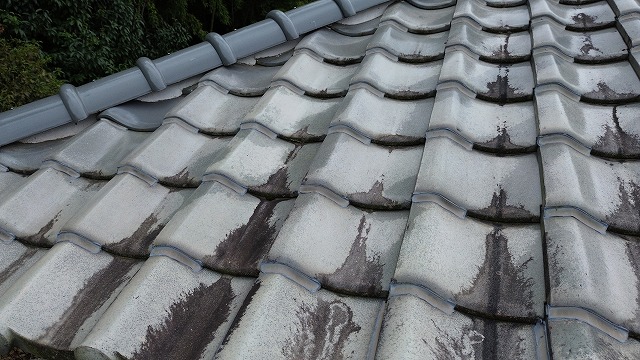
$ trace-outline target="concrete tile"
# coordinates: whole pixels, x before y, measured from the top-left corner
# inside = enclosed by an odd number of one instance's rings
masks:
[[[29,244],[40,246],[50,246],[54,244],[59,230],[84,204],[92,199],[103,186],[104,182],[75,177],[49,167],[45,167],[32,175],[19,187],[11,192],[5,192],[0,200],[0,229],[11,238],[15,237]]]
[[[569,30],[593,30],[609,26],[615,21],[615,15],[606,1],[600,1],[593,3],[578,6],[566,5],[550,2],[543,0],[533,0],[529,2],[531,10],[532,18],[543,17],[543,16],[551,18],[560,24],[564,25]]]
[[[365,88],[360,88],[349,91],[330,125],[329,133],[338,132],[354,132],[363,135],[377,143],[393,145],[406,144],[416,144],[422,142],[426,132],[434,102],[433,98],[413,100],[399,100],[381,97]]]
[[[0,242],[0,297],[9,289],[11,285],[17,281],[32,265],[46,253],[46,250],[33,247],[26,246],[17,241],[10,242]]]
[[[544,317],[545,297],[541,231],[539,225],[496,225],[482,222],[469,218],[459,218],[433,202],[413,203],[394,278],[396,282],[423,286],[457,305],[490,316],[529,318]]]
[[[262,274],[249,294],[245,303],[239,312],[235,325],[230,331],[215,357],[221,359],[267,358],[272,359],[303,358],[365,358],[379,310],[383,304],[383,300],[346,296],[340,296],[325,290],[311,292],[279,274]]]
[[[80,245],[87,243],[92,243],[102,247],[113,253],[134,258],[143,258],[149,255],[149,249],[152,242],[168,221],[191,193],[190,189],[179,190],[167,188],[158,184],[150,186],[147,182],[131,174],[125,173],[117,176],[106,185],[102,189],[93,200],[77,211],[75,216],[63,226],[58,237],[59,241],[65,240],[72,241]]]
[[[416,185],[414,198],[421,194],[437,196],[439,202],[443,204],[451,202],[466,211],[467,215],[492,221],[537,222],[540,214],[541,194],[539,167],[535,154],[518,155],[501,157],[477,151],[469,151],[447,137],[435,137],[427,140]]]
[[[271,201],[259,199],[249,194],[241,195],[217,182],[205,182],[197,189],[157,236],[154,245],[172,247],[181,251],[202,262],[204,266],[228,274],[235,274],[243,276],[258,276],[258,263],[265,258],[293,205],[293,200],[281,201],[275,200]]]
[[[447,30],[450,26],[450,24],[455,8],[452,6],[440,9],[429,9],[429,10],[417,8],[405,2],[400,2],[389,7],[381,19],[381,24],[388,22],[394,22],[402,28],[406,28],[409,32],[420,34],[425,34],[441,32]]]
[[[472,19],[468,17],[458,17],[452,21],[451,26],[450,34],[447,40],[447,46],[461,45],[467,47],[475,54],[479,55],[481,60],[495,62],[517,62],[526,60],[530,57],[531,45],[530,35],[528,31],[499,34],[483,31],[483,26]]]
[[[144,264],[101,318],[91,332],[74,351],[77,359],[111,358],[122,357],[134,359],[151,358],[180,359],[210,359],[223,339],[253,282],[251,278],[235,278],[205,270],[195,274],[188,268],[166,257],[151,257]]]
[[[444,48],[450,33],[445,31],[427,35],[415,34],[397,26],[395,22],[384,22],[378,29],[370,41],[367,46],[367,53],[378,52],[386,52],[396,57],[401,61],[411,63],[424,62],[441,59],[444,55]]]
[[[180,103],[166,114],[166,118],[177,118],[197,128],[202,132],[211,134],[222,135],[232,135],[239,131],[240,125],[246,114],[249,113],[259,100],[259,97],[246,97],[233,95],[228,92],[228,90],[209,82],[208,85],[203,84],[198,87]]]
[[[260,96],[264,94],[268,88],[274,76],[280,69],[280,67],[258,66],[251,66],[243,64],[235,64],[233,65],[220,67],[208,73],[200,79],[201,83],[205,84],[210,81],[229,91],[230,94],[240,96]]]
[[[234,138],[219,159],[208,168],[203,178],[206,181],[223,176],[240,186],[256,194],[266,195],[270,197],[291,197],[296,195],[303,178],[320,144],[314,143],[307,144],[293,143],[278,139],[273,139],[256,130],[242,130]]]
[[[268,259],[290,266],[318,280],[323,288],[342,293],[347,293],[362,296],[384,296],[388,291],[391,278],[393,274],[409,211],[382,211],[374,212],[364,211],[351,206],[343,208],[320,194],[300,194],[294,208],[288,218],[270,250]]]
[[[314,32],[304,37],[296,47],[296,52],[301,52],[310,51],[323,58],[325,62],[338,65],[343,65],[357,63],[361,61],[365,54],[365,51],[372,36],[364,36],[354,37],[343,35],[326,28]]]
[[[634,339],[630,339],[622,343],[602,332],[584,323],[574,320],[566,320],[562,319],[549,321],[549,334],[551,338],[551,352],[555,358],[574,360],[590,358],[595,359],[622,359],[626,360],[637,359],[640,355],[640,342]]]
[[[157,180],[164,185],[178,187],[196,187],[202,181],[202,176],[210,164],[214,162],[217,158],[228,145],[231,139],[230,137],[220,137],[214,138],[198,133],[196,129],[180,120],[175,119],[168,121],[152,134],[134,151],[121,162],[125,169],[131,167]]]
[[[20,278],[0,299],[0,351],[9,344],[15,344],[38,356],[49,358],[72,356],[72,352],[89,332],[122,289],[139,268],[140,263],[131,259],[114,257],[105,253],[92,254],[70,243],[61,243],[53,247],[28,270]]]
[[[521,324],[467,317],[457,312],[448,315],[438,310],[419,298],[407,295],[389,298],[376,354],[377,359],[399,358],[406,359],[536,359],[536,350],[533,325]]]
[[[500,8],[492,7],[483,2],[476,0],[458,0],[453,17],[458,18],[466,17],[471,19],[479,24],[485,29],[495,32],[516,32],[528,29],[530,20],[528,8],[526,5],[504,8]]]
[[[352,205],[360,206],[368,208],[401,209],[408,208],[422,151],[422,146],[408,147],[385,147],[372,144],[366,145],[350,136],[343,133],[335,133],[327,136],[311,166],[309,171],[303,182],[306,186],[319,186],[329,189],[340,196],[350,201]]]

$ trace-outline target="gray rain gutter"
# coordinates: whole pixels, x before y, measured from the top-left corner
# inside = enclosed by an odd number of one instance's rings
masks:
[[[58,94],[0,113],[0,146],[5,145],[29,136],[72,122],[77,122],[85,119],[90,115],[149,93],[162,90],[170,85],[221,66],[234,64],[238,59],[254,54],[298,37],[309,32],[354,15],[358,12],[383,3],[389,0],[320,0],[284,13],[275,9],[267,15],[267,19],[223,35],[211,33],[206,36],[206,41],[154,60],[143,57],[138,60],[135,67],[77,87],[67,84],[62,86]]]

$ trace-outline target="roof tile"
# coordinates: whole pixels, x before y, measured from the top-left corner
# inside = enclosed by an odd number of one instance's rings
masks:
[[[385,296],[395,267],[395,263],[405,228],[408,212],[404,211],[364,211],[352,206],[342,208],[334,202],[318,194],[300,194],[287,221],[273,245],[269,254],[269,259],[293,267],[318,280],[324,289],[364,296]]]
[[[326,290],[321,290],[312,293],[285,277],[277,274],[262,274],[244,304],[233,327],[218,352],[216,358],[233,359],[263,357],[273,359],[300,358],[339,358],[343,357],[362,358],[366,356],[370,341],[370,335],[374,330],[377,314],[383,304],[383,300],[337,295]]]
[[[496,8],[478,0],[458,0],[453,18],[457,18],[466,17],[471,19],[482,26],[485,31],[500,32],[515,32],[528,29],[529,25],[529,11],[526,5],[504,8]]]
[[[323,58],[325,62],[328,62],[336,65],[357,63],[364,57],[366,48],[370,40],[371,36],[350,37],[327,29],[321,29],[303,38],[296,47],[296,52],[310,51]]]
[[[445,31],[427,35],[415,34],[400,28],[393,22],[386,22],[380,26],[367,46],[367,53],[378,52],[380,51],[389,53],[404,62],[423,62],[441,59],[444,55],[444,49],[449,33]]]
[[[61,238],[76,242],[82,242],[89,241],[100,245],[114,253],[130,257],[140,258],[148,256],[150,245],[156,236],[193,190],[188,189],[180,190],[170,189],[158,184],[151,185],[128,172],[117,176],[103,187],[93,200],[86,204],[81,211],[64,225],[60,233]]]
[[[541,233],[539,225],[498,225],[481,222],[470,218],[460,218],[431,202],[413,204],[404,240],[401,248],[394,280],[400,283],[409,283],[423,286],[455,304],[490,317],[536,318],[544,316],[544,281]]]
[[[347,199],[354,205],[369,208],[403,209],[408,208],[422,151],[422,146],[410,147],[387,147],[371,144],[367,145],[344,133],[334,133],[327,136],[316,156],[304,181],[305,186],[318,186],[327,188],[342,197]]]
[[[554,358],[573,359],[598,358],[633,359],[640,357],[640,342],[634,339],[630,339],[624,342],[620,342],[595,328],[592,327],[585,323],[579,321],[567,319],[553,319],[548,322],[549,335],[553,340],[551,343],[551,350]]]
[[[200,261],[207,267],[224,273],[245,276],[258,276],[258,263],[265,258],[283,223],[293,205],[293,201],[263,200],[248,194],[241,195],[217,182],[205,182],[197,189],[160,233],[154,242],[154,246],[169,246],[180,250]]]
[[[237,64],[225,67],[221,67],[208,73],[200,79],[200,82],[205,84],[210,81],[229,91],[230,94],[241,96],[260,96],[264,94],[268,88],[274,76],[280,69],[280,67],[252,66],[241,64]]]
[[[29,247],[24,245],[17,241],[13,241],[6,243],[1,243],[2,250],[0,253],[0,296],[6,292],[31,266],[47,252],[45,250],[34,247]]]
[[[74,353],[80,358],[110,358],[117,354],[128,359],[169,358],[210,359],[223,339],[252,284],[252,279],[222,275],[206,270],[196,273],[180,264],[165,257],[153,257],[146,261],[121,294],[108,309],[89,335],[82,342]]]
[[[405,2],[401,2],[390,6],[381,18],[381,24],[388,22],[393,22],[402,28],[406,28],[410,32],[420,34],[427,34],[441,32],[449,29],[451,20],[455,7],[451,6],[435,10],[426,10],[415,7]]]
[[[450,139],[443,137],[427,138],[415,190],[416,194],[434,194],[440,197],[439,202],[451,202],[466,210],[468,215],[493,221],[538,222],[541,194],[539,167],[535,154],[501,157],[477,151],[469,151]]]
[[[453,20],[451,26],[450,34],[447,40],[447,46],[461,45],[467,47],[475,54],[479,55],[481,60],[492,62],[515,62],[527,60],[530,56],[531,46],[530,35],[527,31],[499,34],[484,31],[482,26],[471,18],[465,17],[460,17]]]
[[[530,3],[532,18],[546,16],[565,26],[569,30],[594,30],[611,26],[616,18],[607,1],[599,1],[594,3],[579,5],[581,6],[566,5],[550,2],[543,0],[532,0]]]

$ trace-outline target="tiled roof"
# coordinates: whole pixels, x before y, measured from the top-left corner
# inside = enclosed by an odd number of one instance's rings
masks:
[[[638,359],[640,352],[640,4],[635,0],[488,0],[409,0],[385,3],[229,65],[109,109],[75,125],[70,124],[0,148],[0,355],[17,346],[44,358],[112,359],[399,358],[570,359]]]

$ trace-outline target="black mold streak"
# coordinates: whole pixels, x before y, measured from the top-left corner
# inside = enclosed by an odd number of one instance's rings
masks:
[[[620,203],[616,209],[616,210],[606,217],[607,222],[609,222],[609,226],[608,230],[625,234],[634,235],[640,234],[640,213],[639,209],[640,205],[640,188],[634,181],[629,181],[630,191],[627,191],[624,185],[624,181],[622,179],[618,178],[619,187],[618,185]]]
[[[328,284],[332,288],[341,290],[341,292],[364,296],[384,296],[382,289],[382,283],[384,264],[380,264],[380,255],[376,254],[372,259],[367,259],[366,248],[366,242],[372,225],[366,223],[366,216],[362,215],[358,228],[358,232],[352,245],[348,256],[342,265],[333,274],[318,274],[317,277],[323,285]]]
[[[579,13],[571,17],[574,23],[573,25],[574,27],[585,28],[585,29],[593,26],[594,25],[599,24],[596,17],[583,13]]]
[[[222,241],[216,248],[214,254],[203,258],[203,262],[212,268],[222,272],[245,276],[255,276],[259,275],[258,266],[259,261],[263,259],[269,251],[274,241],[279,230],[276,226],[272,226],[269,224],[274,214],[274,210],[279,201],[262,201],[254,211],[246,224],[230,232],[225,240]]]
[[[162,182],[170,186],[181,187],[192,187],[196,186],[200,183],[194,180],[189,173],[186,167],[180,171],[180,172],[173,176],[163,179]]]
[[[581,96],[581,101],[589,102],[604,103],[608,103],[627,102],[632,101],[639,97],[637,94],[629,93],[619,93],[610,88],[603,80],[598,82],[597,87],[599,89],[586,93]]]
[[[5,267],[0,274],[0,285],[1,285],[14,274],[23,266],[25,262],[37,253],[38,249],[34,248],[28,248],[20,257],[16,259]]]
[[[52,219],[39,230],[36,234],[26,237],[23,239],[26,243],[37,246],[51,246],[51,244],[46,240],[45,235],[52,229],[54,225],[57,221],[62,211],[61,209]]]
[[[625,249],[629,264],[630,264],[633,269],[636,280],[635,285],[637,291],[640,292],[640,248],[638,243],[634,242],[626,242],[626,249]],[[637,319],[640,314],[640,299],[636,299],[636,305],[635,318]],[[623,324],[628,328],[634,326],[628,326],[631,324]]]
[[[531,257],[517,267],[513,264],[513,260],[508,248],[508,240],[502,233],[502,227],[495,227],[491,233],[487,234],[485,242],[486,250],[484,262],[480,268],[471,288],[456,296],[461,304],[469,303],[474,309],[490,315],[511,316],[517,315],[521,316],[536,317],[532,301],[533,293],[532,289],[533,279],[526,277],[524,272],[533,258]],[[495,328],[490,326],[485,330],[489,331],[488,336],[495,336]]]
[[[640,137],[635,134],[628,134],[621,127],[617,113],[617,106],[614,106],[612,112],[612,119],[614,123],[613,129],[609,124],[604,124],[604,133],[598,140],[592,149],[591,153],[595,155],[604,155],[619,158],[632,158],[637,157],[640,153]]]
[[[202,284],[188,293],[185,298],[173,304],[169,309],[168,314],[160,328],[155,328],[148,326],[145,340],[141,348],[133,355],[131,359],[199,359],[208,346],[215,338],[216,332],[220,326],[229,320],[232,302],[236,296],[233,292],[231,284],[231,277],[224,276],[209,286]]]
[[[63,316],[58,323],[46,330],[44,335],[40,340],[49,344],[53,348],[67,350],[76,334],[76,333],[86,320],[105,304],[121,284],[129,280],[129,273],[137,262],[131,259],[114,257],[107,266],[90,277],[85,283],[83,288],[77,292],[72,301],[70,306],[65,312]]]
[[[599,48],[597,48],[593,45],[592,41],[591,36],[588,32],[584,36],[583,46],[580,49],[581,53],[585,56],[589,56],[589,52],[592,51],[598,52],[602,53]]]
[[[147,258],[149,255],[149,247],[153,241],[160,232],[164,226],[164,224],[158,224],[158,220],[155,214],[150,214],[145,220],[131,236],[122,240],[117,243],[102,245],[106,250],[115,254],[137,258]]]
[[[475,95],[481,99],[485,99],[489,101],[493,101],[502,104],[510,102],[521,101],[527,100],[531,98],[531,94],[524,94],[522,91],[511,86],[509,82],[509,77],[510,65],[501,65],[500,67],[495,81],[486,83],[488,91],[484,93],[479,93]],[[506,70],[504,76],[500,74],[502,69]]]
[[[509,154],[512,153],[521,153],[536,152],[536,146],[534,145],[527,147],[517,145],[511,142],[510,136],[507,130],[506,121],[501,125],[496,125],[497,136],[490,140],[483,143],[475,143],[473,148],[483,151]]]
[[[386,209],[390,210],[403,209],[410,204],[401,203],[391,200],[383,196],[384,185],[380,180],[376,180],[371,189],[367,192],[362,192],[354,193],[348,196],[352,204],[352,205],[367,208]]]
[[[505,44],[501,44],[498,50],[494,51],[491,56],[502,59],[507,59],[510,57],[511,53],[508,48],[511,34],[510,33],[506,35],[504,43]]]
[[[498,193],[494,193],[490,205],[486,208],[478,210],[468,210],[469,216],[470,216],[485,220],[494,221],[525,222],[539,222],[539,216],[536,216],[524,209],[524,206],[517,207],[511,205],[507,205],[507,193],[501,186]]]
[[[339,300],[335,300],[330,302],[320,299],[315,309],[304,303],[296,313],[299,323],[299,327],[294,337],[288,340],[282,352],[285,357],[292,359],[345,359],[344,348],[350,335],[360,331],[361,327],[354,322],[352,310],[346,304]]]
[[[238,328],[245,314],[247,309],[251,303],[255,295],[261,287],[261,282],[258,278],[247,294],[242,304],[239,309],[237,314],[233,320],[226,336],[216,354],[218,354],[230,340],[233,334]]]

